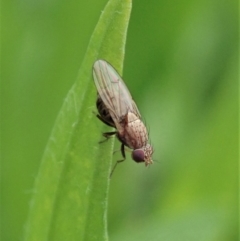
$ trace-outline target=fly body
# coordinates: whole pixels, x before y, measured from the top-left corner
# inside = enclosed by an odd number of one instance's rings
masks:
[[[152,158],[153,149],[149,142],[147,129],[141,119],[141,116],[137,107],[128,89],[122,79],[114,68],[107,62],[103,60],[98,60],[94,63],[93,70],[93,77],[98,92],[98,96],[96,104],[97,105],[98,113],[97,117],[106,124],[115,128],[117,131],[104,133],[103,135],[107,138],[115,134],[121,143],[121,152],[124,159],[117,162],[118,163],[125,160],[125,151],[124,147],[126,146],[133,150],[132,153],[132,159],[137,162],[144,162],[146,166],[147,166],[153,163]]]

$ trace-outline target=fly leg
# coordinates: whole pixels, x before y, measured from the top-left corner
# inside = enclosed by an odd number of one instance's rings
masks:
[[[117,161],[113,167],[111,172],[110,175],[110,179],[117,165],[122,162],[125,161],[126,158],[124,145],[122,142],[121,149],[122,157],[125,159],[119,160]]]
[[[93,112],[99,120],[100,120],[107,125],[111,127],[115,127],[114,128],[116,127],[111,123],[109,123],[107,119],[106,119],[100,115],[94,112]],[[103,140],[98,143],[102,143],[108,140],[109,138],[117,133],[116,131],[112,131],[114,132],[109,132],[103,133],[103,135],[106,139]]]
[[[102,143],[106,141],[112,136],[118,133],[115,131],[111,132],[107,132],[103,133],[103,136],[106,138],[98,143]]]
[[[105,124],[111,127],[115,127],[114,128],[116,127],[112,125],[114,124],[110,123],[101,116],[98,114],[96,114],[96,117],[100,120]]]

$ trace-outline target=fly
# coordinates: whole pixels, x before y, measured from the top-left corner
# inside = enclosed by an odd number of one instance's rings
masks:
[[[121,143],[121,152],[124,159],[117,161],[111,173],[112,174],[117,164],[125,160],[126,159],[125,150],[125,146],[133,150],[132,153],[132,158],[136,163],[144,162],[146,167],[154,162],[152,160],[153,149],[149,142],[147,129],[141,119],[141,116],[137,107],[129,91],[124,82],[115,69],[107,62],[103,60],[97,60],[93,66],[93,77],[98,92],[98,96],[96,104],[98,111],[97,117],[106,124],[116,129],[115,131],[103,133],[104,137],[108,138],[113,135],[117,137]]]

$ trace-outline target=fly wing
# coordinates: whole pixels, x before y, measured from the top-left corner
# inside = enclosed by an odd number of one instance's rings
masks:
[[[137,117],[142,118],[135,103],[133,100],[131,95],[128,89],[124,83],[122,79],[114,68],[110,64],[103,60],[98,60],[94,63],[93,70],[93,75],[95,84],[99,95],[102,100],[107,108],[115,123],[117,125],[128,112],[134,113]]]

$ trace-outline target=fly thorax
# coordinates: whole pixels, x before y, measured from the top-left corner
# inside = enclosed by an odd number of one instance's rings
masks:
[[[134,113],[130,112],[128,112],[125,118],[125,122],[126,121],[129,123],[133,122],[137,120],[139,120],[139,116],[138,118]]]
[[[144,124],[137,116],[130,112],[126,115],[125,119],[125,123],[124,128],[123,135],[121,135],[124,139],[124,141],[127,145],[128,146],[133,149],[137,149],[141,148],[147,144],[148,140],[148,134],[146,128]]]

